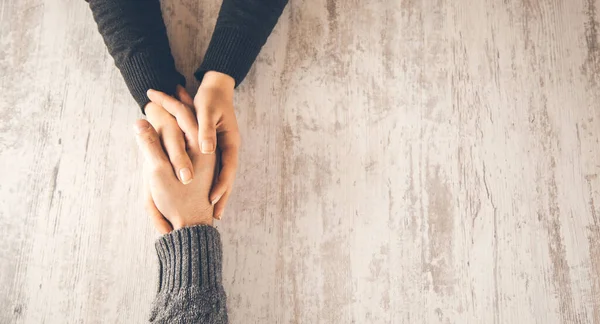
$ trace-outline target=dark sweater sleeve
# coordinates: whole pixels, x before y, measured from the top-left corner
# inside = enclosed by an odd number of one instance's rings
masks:
[[[208,48],[202,63],[195,73],[195,76],[200,82],[207,71],[215,71],[227,74],[234,78],[236,86],[240,84],[247,74],[261,49],[270,35],[288,0],[223,0],[215,28]]]
[[[146,91],[151,88],[173,95],[178,84],[185,85],[185,78],[176,70],[173,57],[172,57],[165,27],[162,16],[159,0],[87,0],[99,30],[109,51],[122,75],[133,97],[143,110],[149,100],[146,96]]]
[[[150,323],[188,323],[221,324],[228,323],[226,304],[226,296],[222,284],[222,255],[220,235],[216,229],[211,226],[203,225],[179,229],[163,236],[157,240],[156,247],[159,263],[159,274],[158,291],[150,317]]]

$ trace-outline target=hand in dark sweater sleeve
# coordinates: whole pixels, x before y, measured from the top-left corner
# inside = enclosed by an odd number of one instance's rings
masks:
[[[149,321],[155,323],[188,323],[221,324],[228,323],[226,304],[226,296],[222,284],[222,254],[220,236],[218,232],[214,227],[207,225],[201,225],[190,227],[185,227],[165,235],[158,239],[156,246],[159,262],[159,275],[158,292]]]
[[[221,8],[214,32],[203,62],[194,75],[200,82],[207,71],[215,71],[227,74],[234,78],[236,87],[242,82],[278,20],[288,0],[223,0]]]
[[[142,110],[149,101],[145,93],[150,88],[173,95],[178,84],[185,85],[185,78],[176,69],[170,49],[165,26],[162,17],[159,0],[87,0],[104,41],[109,51],[121,73],[132,95]]]

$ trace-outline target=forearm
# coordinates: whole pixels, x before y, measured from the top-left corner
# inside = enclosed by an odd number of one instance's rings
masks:
[[[207,71],[217,71],[231,76],[235,81],[236,86],[240,84],[245,77],[278,20],[288,0],[223,0],[216,26],[203,62],[194,75],[201,81]]]
[[[228,323],[226,304],[226,297],[222,284],[222,256],[220,235],[216,229],[207,225],[188,227],[174,231],[159,238],[156,244],[159,262],[159,289],[154,304],[150,319],[151,323],[196,323],[219,324]]]
[[[185,79],[176,69],[169,45],[165,26],[162,17],[159,0],[88,0],[92,13],[109,52],[120,71],[132,95],[142,109],[149,101],[145,93],[150,88],[173,95],[178,84],[185,85]]]

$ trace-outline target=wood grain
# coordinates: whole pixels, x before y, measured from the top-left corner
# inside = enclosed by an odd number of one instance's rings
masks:
[[[231,323],[600,323],[600,0],[492,1],[346,1],[291,1],[245,82],[236,91],[236,108],[243,141],[237,187],[219,228],[224,241],[224,274]],[[145,321],[155,292],[156,262],[152,243],[156,236],[142,209],[140,162],[130,127],[140,114],[106,51],[85,1],[4,0],[0,2],[0,212],[0,323],[137,323]],[[198,83],[191,77],[208,44],[219,8],[218,1],[164,0],[163,11],[178,68],[187,76],[190,92]]]

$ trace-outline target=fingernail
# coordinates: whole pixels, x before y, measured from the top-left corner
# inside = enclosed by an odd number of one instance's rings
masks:
[[[189,168],[184,168],[180,170],[180,177],[182,181],[183,184],[187,184],[191,182],[192,180],[192,176],[191,172]]]
[[[222,211],[220,214],[215,217],[217,220],[221,220],[221,217],[223,213]]]
[[[138,134],[142,133],[143,131],[148,129],[150,125],[148,124],[150,123],[145,123],[141,125],[139,124],[141,123],[136,123],[134,126],[135,132]]]
[[[215,149],[212,141],[204,141],[203,140],[201,149],[202,153],[207,154],[213,153]]]
[[[215,198],[211,201],[211,204],[214,205],[219,201],[222,196],[221,194],[220,196],[219,196]]]
[[[150,89],[148,90],[147,91],[147,95],[148,97],[154,94],[155,90],[151,89]]]

